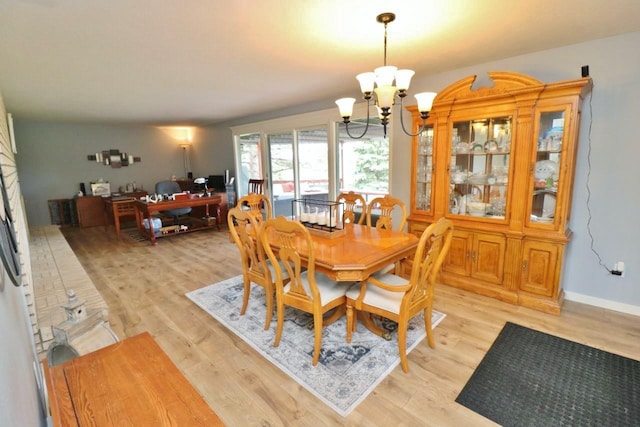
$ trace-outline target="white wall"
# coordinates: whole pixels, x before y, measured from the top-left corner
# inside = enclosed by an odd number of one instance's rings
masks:
[[[588,65],[594,86],[592,93],[584,101],[574,189],[571,225],[573,236],[566,252],[563,286],[568,298],[640,315],[640,227],[636,219],[640,210],[640,192],[637,187],[640,180],[640,143],[637,120],[640,113],[640,56],[636,53],[640,42],[640,32],[624,35],[511,58],[430,76],[419,76],[412,83],[412,91],[441,90],[453,82],[470,75],[479,75],[484,79],[487,71],[503,70],[524,73],[545,82],[551,82],[581,78],[581,66]],[[409,181],[410,139],[404,135],[397,125],[394,129],[393,165],[392,185],[393,193],[408,201],[410,196]],[[616,261],[624,261],[626,265],[625,277],[613,276],[599,263],[599,257],[609,270]],[[438,58],[427,58],[434,61]]]

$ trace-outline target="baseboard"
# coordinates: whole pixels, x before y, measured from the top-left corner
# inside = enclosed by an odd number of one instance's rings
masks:
[[[640,306],[636,306],[617,302],[568,291],[565,291],[565,299],[568,300],[586,304],[621,312],[633,315],[640,316]]]

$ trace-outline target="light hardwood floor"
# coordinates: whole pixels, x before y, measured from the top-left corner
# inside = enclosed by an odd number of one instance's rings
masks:
[[[228,232],[206,231],[161,239],[155,248],[147,242],[137,243],[125,236],[118,242],[112,227],[107,233],[103,227],[64,229],[64,234],[78,258],[109,306],[111,326],[122,339],[147,330],[228,426],[315,426],[324,425],[371,426],[482,426],[495,424],[456,403],[455,399],[505,323],[509,321],[632,358],[640,360],[640,318],[568,301],[559,317],[515,306],[445,286],[437,287],[434,308],[448,315],[435,330],[436,348],[430,349],[425,340],[408,355],[410,371],[407,375],[398,366],[347,418],[342,418],[185,297],[186,292],[241,274],[236,246],[229,242]]]

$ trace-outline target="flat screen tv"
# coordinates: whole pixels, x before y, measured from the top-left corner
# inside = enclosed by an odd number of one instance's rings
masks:
[[[208,178],[208,182],[207,184],[209,189],[211,189],[217,192],[225,192],[225,180],[223,175],[210,175]]]

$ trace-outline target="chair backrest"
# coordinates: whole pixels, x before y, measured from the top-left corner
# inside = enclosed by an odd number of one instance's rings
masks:
[[[429,226],[423,233],[419,241],[414,257],[410,278],[410,282],[413,285],[407,296],[412,301],[425,298],[431,298],[433,295],[433,290],[437,276],[450,247],[453,235],[453,222],[444,218],[442,218]]]
[[[375,227],[378,229],[384,229],[393,230],[392,214],[396,206],[400,211],[401,217],[399,220],[399,224],[396,230],[399,231],[403,231],[406,223],[407,215],[407,210],[403,201],[386,194],[384,197],[374,198],[369,204],[367,211],[367,226],[374,226],[372,215],[374,210],[381,211],[375,223]]]
[[[256,221],[260,222],[264,219],[270,219],[273,217],[271,204],[268,198],[264,194],[249,193],[248,195],[244,196],[238,200],[237,205],[240,209],[244,209],[248,208],[247,213],[248,212],[255,217]]]
[[[234,241],[240,252],[244,274],[250,275],[255,279],[255,275],[272,283],[268,266],[267,266],[265,254],[259,239],[260,225],[249,211],[244,211],[237,207],[228,210],[228,222],[230,233]]]
[[[155,188],[155,194],[166,194],[170,195],[182,192],[182,190],[178,182],[174,181],[167,180],[156,183]],[[162,211],[160,212],[165,215],[169,215],[174,217],[177,219],[179,216],[188,214],[192,211],[192,207],[186,207],[184,208],[180,208]]]
[[[283,215],[275,218],[262,222],[260,234],[263,247],[276,273],[276,291],[281,299],[283,292],[283,273],[286,272],[290,280],[287,295],[287,304],[300,307],[321,306],[320,296],[315,279],[315,260],[314,249],[310,233],[306,227],[299,222],[287,220]],[[268,239],[275,239],[279,248],[274,252]],[[306,272],[301,255],[302,250],[307,259]]]
[[[367,204],[365,198],[361,195],[350,190],[348,193],[340,193],[335,201],[345,203],[342,219],[343,223],[352,223],[363,224],[367,215]],[[355,210],[356,206],[360,206],[361,211],[360,215],[356,223]]]
[[[248,186],[248,193],[252,193],[263,194],[264,186],[264,179],[249,179]]]
[[[156,183],[155,188],[155,194],[168,194],[170,195],[175,193],[179,193],[182,191],[178,182],[174,181],[167,180],[165,181],[161,181]]]

